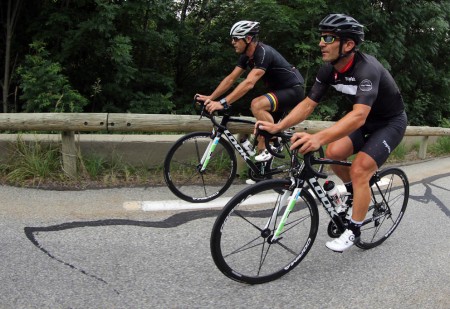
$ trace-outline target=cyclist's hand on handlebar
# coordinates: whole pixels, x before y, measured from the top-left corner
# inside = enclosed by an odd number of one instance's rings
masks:
[[[258,129],[263,130],[273,134],[278,132],[281,131],[277,126],[276,124],[266,121],[261,121],[259,120],[255,123],[254,132],[253,132],[256,136]]]
[[[205,107],[205,108],[209,113],[213,113],[215,111],[219,110],[223,110],[224,108],[224,107],[220,102],[216,101],[214,101],[208,98],[204,101]]]
[[[317,150],[321,147],[321,145],[316,135],[303,132],[297,132],[292,136],[291,141],[291,145],[290,150],[294,150],[294,149],[298,148],[299,152],[302,154]]]
[[[196,94],[194,97],[194,101],[195,100],[198,102],[202,102],[206,111],[211,114],[215,111],[219,110],[223,110],[224,108],[222,104],[220,102],[212,100],[210,96],[200,94]]]
[[[197,94],[194,96],[194,100],[201,102],[205,102],[208,99],[210,99],[210,96],[199,94]]]

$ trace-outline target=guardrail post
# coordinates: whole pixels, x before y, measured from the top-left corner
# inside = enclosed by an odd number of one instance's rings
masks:
[[[428,136],[422,136],[419,150],[419,154],[418,155],[420,159],[425,159],[426,157],[427,148],[428,142]]]
[[[75,144],[74,131],[62,131],[62,151],[63,169],[66,175],[74,179],[77,175],[77,152]]]

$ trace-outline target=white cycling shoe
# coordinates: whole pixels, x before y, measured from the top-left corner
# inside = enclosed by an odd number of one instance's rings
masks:
[[[333,251],[342,253],[344,251],[350,248],[359,239],[355,237],[355,236],[352,230],[346,229],[344,232],[340,237],[326,243],[326,247]]]
[[[246,185],[247,184],[251,185],[256,183],[257,182],[251,179],[246,179],[245,183],[246,181]]]
[[[259,162],[264,162],[269,160],[272,159],[273,156],[269,153],[267,149],[264,149],[259,155],[255,156],[255,160]]]

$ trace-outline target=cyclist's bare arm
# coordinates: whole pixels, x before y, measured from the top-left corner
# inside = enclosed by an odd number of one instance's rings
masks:
[[[228,105],[230,105],[246,94],[249,90],[253,88],[256,83],[265,73],[265,71],[261,69],[252,69],[245,80],[240,83],[232,92],[225,97]],[[224,109],[221,103],[208,98],[205,101],[206,110],[210,113],[215,112],[213,111]],[[238,69],[243,70],[237,66],[233,72],[237,71]],[[216,93],[216,91],[212,94]]]
[[[202,101],[206,101],[207,99],[214,100],[219,97],[232,87],[232,86],[236,81],[242,74],[244,71],[243,69],[237,66],[236,66],[232,72],[222,80],[215,90],[209,95],[205,95],[199,94],[196,95],[199,100]]]
[[[342,118],[334,124],[334,125],[315,134],[322,145],[328,144],[339,139],[348,135],[352,132],[361,127],[365,122],[372,107],[364,104],[354,104],[353,109]]]
[[[226,96],[226,101],[227,99],[228,104],[230,104],[236,101],[246,94],[249,91],[254,88],[255,84],[260,80],[265,73],[265,70],[255,68],[250,71],[245,80],[240,83],[239,84],[231,93]]]
[[[363,125],[371,109],[369,106],[361,104],[355,104],[352,111],[347,114],[332,126],[326,129],[320,131],[314,134],[310,134],[305,132],[298,132],[294,134],[291,140],[292,144],[291,149],[299,148],[300,153],[304,154],[310,151],[317,150],[320,146],[328,144],[349,135],[351,133]]]
[[[276,124],[265,121],[256,121],[255,128],[259,127],[261,129],[267,131],[271,133],[276,133],[284,130],[290,127],[294,126],[308,118],[309,116],[314,110],[318,103],[307,97],[299,103],[282,121]]]

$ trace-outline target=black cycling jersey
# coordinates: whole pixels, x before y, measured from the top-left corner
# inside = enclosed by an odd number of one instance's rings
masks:
[[[388,119],[404,112],[404,105],[402,97],[396,84],[390,73],[372,56],[357,51],[350,67],[345,72],[341,73],[335,70],[333,66],[329,63],[322,66],[318,73],[314,84],[308,95],[315,102],[319,103],[327,89],[331,86],[348,97],[353,104],[364,104],[370,106],[371,110],[367,119],[369,122]]]
[[[256,68],[264,70],[265,73],[262,79],[271,90],[277,90],[289,88],[298,85],[303,85],[304,79],[297,69],[288,62],[280,53],[270,46],[262,43],[258,42],[252,59],[244,54],[240,56],[237,66],[244,69],[251,68],[251,69]]]

